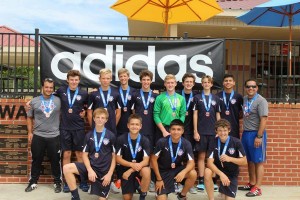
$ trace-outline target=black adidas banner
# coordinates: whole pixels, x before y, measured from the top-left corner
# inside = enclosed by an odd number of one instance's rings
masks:
[[[42,80],[47,77],[52,77],[57,85],[61,85],[66,84],[66,76],[68,71],[72,69],[80,70],[82,76],[81,81],[81,85],[87,87],[99,87],[99,70],[103,68],[107,68],[111,69],[113,73],[112,82],[113,85],[118,85],[119,81],[117,73],[120,68],[124,67],[128,69],[130,73],[130,79],[129,84],[134,87],[140,87],[139,72],[144,69],[147,69],[153,72],[154,76],[152,88],[159,89],[163,87],[163,83],[164,77],[168,74],[174,74],[180,83],[181,79],[186,72],[193,73],[196,77],[196,87],[193,89],[199,89],[202,75],[209,75],[214,77],[214,87],[221,87],[224,73],[224,40],[220,39],[199,39],[177,40],[162,41],[124,40],[109,40],[82,38],[76,38],[60,36],[41,36],[41,76]]]

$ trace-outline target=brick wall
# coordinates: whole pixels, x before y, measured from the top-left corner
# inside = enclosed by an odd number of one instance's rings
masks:
[[[265,165],[265,172],[264,185],[287,185],[300,186],[300,104],[269,104],[270,111],[267,126],[268,139],[267,154],[267,161]],[[22,152],[27,151],[28,153],[28,161],[18,161],[0,160],[0,166],[6,165],[17,166],[26,164],[28,174],[20,176],[8,175],[0,174],[0,183],[27,183],[29,176],[31,159],[30,150],[29,148],[2,148],[2,144],[0,151]],[[1,125],[7,125],[11,124],[26,125],[26,118],[22,114],[22,110],[19,118],[16,120],[16,116],[20,107],[25,105],[26,100],[18,99],[0,99],[1,113],[3,113],[3,109],[5,105],[9,105],[11,108],[15,105],[15,110],[13,119],[9,119],[7,113],[3,119],[1,115],[0,122]],[[15,138],[13,139],[28,138],[25,134],[21,135],[15,134],[11,135],[7,134],[3,134],[3,130],[0,130],[0,139],[7,138]],[[241,184],[248,182],[247,169],[246,167],[242,167],[240,175],[239,182]],[[39,183],[52,183],[52,178],[48,175],[44,175],[40,177]],[[47,160],[44,165],[48,166]],[[0,173],[4,170],[0,169]]]

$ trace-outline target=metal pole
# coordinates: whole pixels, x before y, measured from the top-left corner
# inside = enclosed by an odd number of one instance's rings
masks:
[[[37,94],[38,90],[38,69],[39,65],[38,62],[39,54],[38,56],[39,52],[39,29],[35,29],[35,46],[34,50],[35,48],[34,57],[34,96],[35,96],[39,95]]]

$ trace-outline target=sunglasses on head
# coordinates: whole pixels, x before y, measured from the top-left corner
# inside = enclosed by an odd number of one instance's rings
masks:
[[[258,86],[254,85],[248,85],[244,86],[248,89],[251,88],[256,88]]]
[[[54,82],[52,78],[45,78],[44,81],[45,83],[45,81],[50,82]]]

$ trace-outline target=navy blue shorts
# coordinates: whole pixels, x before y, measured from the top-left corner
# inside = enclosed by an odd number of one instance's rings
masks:
[[[221,181],[220,183],[219,192],[225,195],[230,197],[235,198],[237,190],[238,184],[238,177],[236,176],[229,176],[227,175],[230,181],[230,185],[228,186],[223,186]]]
[[[215,137],[215,135],[200,135],[200,140],[199,142],[195,142],[195,151],[200,152],[207,152],[209,147],[210,145],[211,147],[211,143],[214,143]]]
[[[174,185],[175,181],[174,177],[179,173],[186,167],[184,166],[179,166],[174,169],[172,169],[168,171],[160,171],[160,174],[164,183],[164,187],[166,187],[162,189],[160,193],[157,193],[157,195],[162,195],[171,193],[175,192],[175,188]],[[183,186],[184,185],[185,179],[182,182]]]
[[[126,180],[122,178],[121,179],[121,184],[122,192],[123,196],[125,194],[131,194],[135,193],[135,192],[139,187],[139,183],[137,179],[141,180],[141,175],[140,177],[139,172],[134,172],[129,176],[128,180]],[[122,174],[123,175],[124,171]]]
[[[85,130],[60,130],[61,145],[62,151],[82,151],[83,149],[85,134]]]
[[[247,160],[254,163],[258,163],[265,162],[266,158],[266,154],[267,136],[266,131],[264,131],[262,141],[262,145],[258,148],[254,147],[254,141],[257,135],[258,131],[244,131],[242,137],[242,143],[246,154]]]
[[[100,174],[95,171],[98,177],[95,182],[91,182],[91,189],[90,194],[93,194],[101,197],[106,198],[108,197],[110,189],[110,184],[107,186],[103,186],[102,183],[103,181],[100,179],[107,173]],[[75,162],[74,164],[75,164],[79,173],[81,180],[88,180],[88,172],[84,164],[84,163]]]

